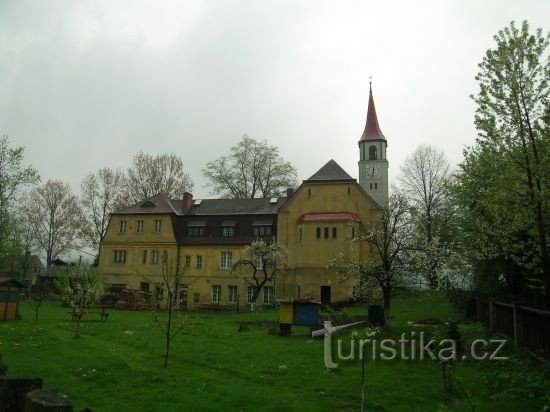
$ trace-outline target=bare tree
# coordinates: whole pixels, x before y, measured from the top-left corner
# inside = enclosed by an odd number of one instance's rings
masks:
[[[239,143],[231,148],[230,156],[223,156],[213,161],[208,162],[203,171],[206,178],[210,180],[212,188],[211,193],[225,197],[233,198],[278,197],[283,195],[286,189],[297,185],[296,174],[296,169],[290,162],[286,162],[279,154],[277,147],[268,145],[267,141],[259,141],[244,135]]]
[[[80,231],[80,236],[90,247],[99,252],[99,246],[107,228],[110,214],[115,210],[116,204],[122,193],[124,180],[124,176],[121,171],[108,168],[103,168],[94,173],[90,173],[82,180],[80,202],[82,213],[82,221]]]
[[[426,145],[421,145],[406,159],[405,164],[401,168],[401,175],[399,179],[403,190],[409,198],[416,227],[417,260],[417,269],[424,274],[431,288],[437,288],[439,284],[440,267],[446,255],[442,252],[445,247],[445,237],[452,214],[452,210],[450,206],[448,186],[450,178],[450,166],[443,152],[432,146]]]
[[[140,152],[134,157],[132,167],[128,169],[124,184],[124,192],[116,207],[126,206],[140,201],[162,192],[172,198],[182,198],[184,193],[192,190],[193,184],[188,173],[185,172],[182,159],[173,154],[161,154],[154,156]]]
[[[76,196],[72,194],[68,184],[58,181],[48,180],[46,183],[32,190],[25,201],[23,210],[32,228],[33,234],[39,248],[43,250],[46,256],[47,267],[51,266],[52,262],[62,254],[69,250],[77,244],[78,232],[81,225],[80,219],[81,213]]]
[[[393,289],[403,283],[407,275],[407,255],[410,248],[413,229],[409,211],[409,207],[406,197],[401,194],[391,194],[388,203],[374,222],[353,222],[352,224],[355,228],[355,236],[351,241],[355,243],[365,241],[372,246],[373,254],[368,261],[346,260],[341,255],[333,260],[330,266],[345,277],[357,277],[360,282],[368,283],[373,280],[378,284],[383,294],[385,321],[386,326],[390,325],[391,294]]]
[[[248,286],[252,286],[254,291],[250,303],[255,304],[262,289],[269,283],[273,284],[279,272],[283,270],[288,270],[287,261],[287,250],[285,246],[277,242],[255,241],[245,247],[243,255],[232,267],[232,271],[234,275],[242,279]]]
[[[186,319],[181,316],[177,311],[179,307],[179,293],[183,276],[182,271],[178,268],[172,268],[164,258],[162,264],[162,275],[164,290],[167,292],[155,298],[165,303],[164,308],[166,311],[166,319],[162,320],[159,305],[157,305],[157,310],[155,313],[155,322],[162,332],[164,337],[165,348],[164,361],[164,368],[168,367],[168,363],[171,341],[184,329],[187,324]]]

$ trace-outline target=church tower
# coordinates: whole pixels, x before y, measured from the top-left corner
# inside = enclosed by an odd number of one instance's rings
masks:
[[[359,182],[362,188],[381,206],[385,206],[388,201],[389,192],[388,185],[388,169],[389,165],[386,156],[387,141],[380,129],[376,113],[372,92],[372,85],[370,85],[367,118],[365,128],[359,143],[360,159],[358,163],[359,171]]]

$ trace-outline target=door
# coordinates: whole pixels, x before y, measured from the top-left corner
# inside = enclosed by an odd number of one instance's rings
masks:
[[[329,305],[331,302],[331,286],[321,286],[321,303],[324,305]]]

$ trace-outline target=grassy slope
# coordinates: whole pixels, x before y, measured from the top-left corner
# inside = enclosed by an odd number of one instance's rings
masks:
[[[238,332],[238,321],[275,320],[277,315],[275,310],[241,314],[188,314],[190,325],[175,339],[168,369],[162,367],[163,345],[160,332],[148,312],[111,311],[111,317],[105,324],[95,320],[93,316],[83,322],[80,339],[73,339],[73,325],[67,310],[52,302],[43,305],[38,323],[34,326],[31,309],[26,303],[22,305],[23,321],[0,323],[0,352],[9,369],[9,375],[31,375],[44,377],[45,386],[59,388],[69,395],[77,409],[87,405],[96,411],[122,410],[141,411],[170,410],[216,410],[277,411],[358,410],[360,401],[360,365],[359,361],[342,363],[336,372],[328,373],[323,366],[323,342],[302,336],[281,337],[268,334],[265,328],[251,327],[249,331]],[[514,359],[513,365],[467,361],[457,363],[456,372],[462,395],[450,397],[443,392],[440,368],[434,361],[368,361],[367,366],[367,404],[369,409],[394,411],[471,410],[471,402],[477,411],[540,410],[544,403],[538,386],[518,391],[509,396],[506,381],[518,368],[528,377],[533,368],[524,365],[530,361],[521,357]],[[451,319],[456,316],[441,294],[404,295],[394,300],[394,322],[388,336],[396,336],[410,329],[406,321],[428,318]],[[476,337],[484,332],[476,325],[462,325],[461,330],[466,339]],[[350,316],[364,314],[364,306],[345,309]],[[540,380],[549,375],[531,375]],[[433,331],[435,327],[426,327],[425,331]],[[347,330],[341,337],[350,337]]]

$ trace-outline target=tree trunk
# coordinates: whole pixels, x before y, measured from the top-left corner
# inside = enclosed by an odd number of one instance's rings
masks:
[[[387,286],[383,286],[382,288],[383,296],[384,315],[385,321],[385,327],[388,328],[390,327],[390,309],[391,291],[391,287]]]

